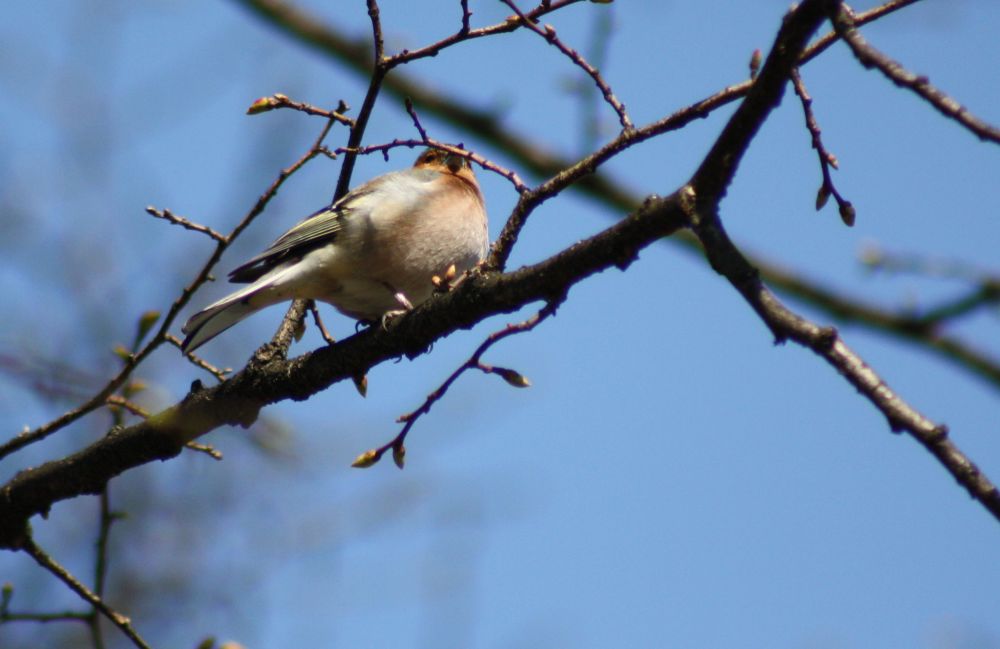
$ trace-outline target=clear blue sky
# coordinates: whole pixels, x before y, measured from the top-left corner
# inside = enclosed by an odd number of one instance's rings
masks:
[[[374,368],[367,400],[342,383],[304,402],[274,406],[260,438],[284,445],[278,460],[243,442],[247,431],[222,429],[207,438],[227,456],[221,464],[194,455],[142,468],[112,484],[116,504],[148,503],[114,529],[117,567],[142,574],[160,607],[117,599],[154,646],[192,647],[207,634],[251,647],[601,648],[609,647],[1000,648],[1000,528],[914,441],[890,433],[883,418],[825,363],[797,346],[775,347],[761,321],[704,263],[667,244],[647,249],[627,273],[609,271],[574,288],[557,317],[492,349],[485,361],[523,371],[534,387],[515,391],[494,377],[469,374],[414,428],[404,473],[387,463],[362,472],[348,467],[355,455],[394,436],[396,416],[412,409],[490,332],[531,312],[499,318],[440,342],[429,356]],[[140,312],[167,306],[209,253],[208,242],[143,214],[149,203],[224,230],[234,225],[276,174],[308,146],[322,124],[290,111],[244,117],[251,100],[277,91],[317,105],[360,104],[366,82],[262,24],[232,3],[16,3],[0,27],[0,228],[5,315],[0,350],[60,359],[106,377],[113,368],[112,345],[127,341]],[[889,306],[922,308],[963,289],[957,282],[867,274],[857,260],[863,246],[933,255],[1000,272],[999,153],[856,62],[840,44],[803,70],[827,144],[842,163],[835,183],[858,207],[857,227],[844,228],[831,205],[818,214],[812,208],[820,176],[798,104],[791,93],[758,136],[723,206],[723,218],[736,242],[809,277]],[[585,51],[597,15],[610,12],[615,20],[604,73],[638,123],[648,122],[744,79],[752,50],[769,48],[788,2],[620,2],[610,6],[586,3],[548,18],[568,42]],[[505,123],[558,152],[580,152],[580,108],[566,89],[579,72],[537,36],[526,33],[462,45],[402,71],[503,115]],[[994,123],[1000,122],[1000,68],[996,67],[1000,3],[956,1],[920,4],[863,31],[872,42]],[[1000,479],[998,392],[955,368],[895,340],[847,327],[846,340],[921,412],[950,426],[955,440],[995,480]],[[637,193],[668,193],[689,177],[730,110],[622,156],[608,170]],[[331,197],[339,164],[319,160],[294,178],[219,267],[219,277]],[[528,264],[604,227],[620,216],[568,195],[535,213],[511,262]],[[389,47],[417,47],[456,29],[458,1],[380,1]],[[93,503],[83,500],[54,508],[51,520],[34,522],[40,542],[86,577]],[[282,310],[258,315],[203,349],[217,365],[237,367],[275,330]],[[21,557],[2,554],[0,580],[14,579],[20,603],[48,609],[75,603]],[[178,400],[199,373],[166,348],[143,371],[151,408]],[[6,436],[64,411],[2,376],[0,431]],[[0,468],[0,477],[91,440],[106,420],[96,420]],[[367,142],[414,135],[407,115],[389,98],[374,113]],[[308,3],[320,16],[363,37],[369,33],[363,3]],[[480,172],[495,238],[516,198],[506,181]],[[1000,355],[995,308],[955,328]],[[414,152],[361,160],[354,183],[411,163]],[[426,115],[430,134],[514,163]],[[509,11],[501,3],[471,1],[475,25],[502,20]],[[326,323],[341,337],[353,332],[353,323],[329,311]],[[196,295],[192,310],[228,290],[221,281]],[[39,629],[6,626],[0,632],[22,640]],[[311,330],[297,351],[322,344]],[[164,604],[181,618],[165,626]]]

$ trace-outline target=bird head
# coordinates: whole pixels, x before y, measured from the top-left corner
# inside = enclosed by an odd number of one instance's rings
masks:
[[[444,173],[450,173],[474,181],[474,174],[468,159],[460,155],[432,148],[428,148],[418,156],[414,164],[414,168],[421,168],[432,169]]]

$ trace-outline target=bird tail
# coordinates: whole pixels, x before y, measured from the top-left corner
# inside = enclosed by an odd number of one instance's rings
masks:
[[[276,273],[270,273],[252,284],[233,293],[212,304],[190,317],[181,330],[186,336],[181,348],[184,353],[192,352],[202,345],[255,312],[287,298],[279,291],[273,290],[287,269],[281,269]]]
[[[221,301],[214,304],[191,317],[185,324],[182,330],[186,335],[181,348],[184,353],[192,352],[205,343],[261,308],[239,298],[234,299],[228,297]]]

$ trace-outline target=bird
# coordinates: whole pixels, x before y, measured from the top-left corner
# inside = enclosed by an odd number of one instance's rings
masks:
[[[230,282],[249,284],[197,312],[181,328],[186,337],[180,349],[189,353],[264,307],[294,299],[312,299],[333,305],[339,312],[363,322],[376,322],[405,311],[429,299],[435,290],[434,278],[451,277],[466,272],[484,261],[489,244],[487,216],[483,196],[467,156],[428,147],[418,157],[411,168],[383,174],[354,189],[328,207],[318,210],[288,230],[264,251],[228,273]]]

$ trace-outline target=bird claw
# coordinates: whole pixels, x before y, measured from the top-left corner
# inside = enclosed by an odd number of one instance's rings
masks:
[[[407,313],[409,309],[397,309],[386,312],[382,315],[380,320],[382,329],[387,330],[390,323],[395,319]],[[411,305],[410,309],[413,309]]]

